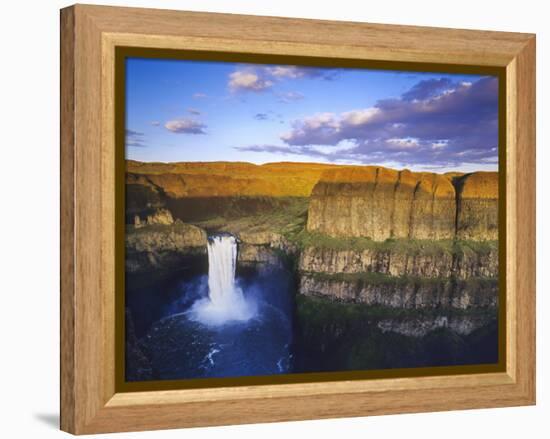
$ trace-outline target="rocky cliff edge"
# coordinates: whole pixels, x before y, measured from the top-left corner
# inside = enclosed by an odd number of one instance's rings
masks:
[[[312,191],[308,213],[307,230],[339,237],[368,237],[376,241],[382,241],[391,238],[426,239],[434,240],[447,239],[498,240],[498,172],[478,172],[462,175],[453,174],[417,173],[406,170],[398,171],[381,167],[361,166],[325,170]]]

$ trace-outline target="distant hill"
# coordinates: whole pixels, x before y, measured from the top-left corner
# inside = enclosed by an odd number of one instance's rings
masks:
[[[307,163],[279,162],[260,165],[244,162],[189,162],[167,163],[149,163],[133,161],[127,161],[127,183],[132,184],[138,184],[161,187],[167,195],[175,198],[194,197],[235,196],[291,196],[308,197],[310,193],[324,171],[333,168],[343,167],[338,165]]]
[[[282,197],[308,198],[307,230],[337,237],[369,237],[379,242],[389,238],[430,239],[453,239],[498,240],[498,172],[450,173],[442,174],[404,170],[399,171],[378,166],[359,166],[282,162],[259,165],[243,162],[206,162],[150,163],[127,161],[128,202],[127,213],[139,211],[140,207],[167,204],[182,218],[191,218],[191,214],[214,215],[234,202],[219,203],[217,198],[240,199],[234,210],[259,213],[266,201],[259,203],[251,200],[260,198],[272,200],[270,206]]]
[[[320,180],[347,183],[365,181],[376,177],[389,179],[395,181],[399,171],[377,166],[338,165],[314,163],[284,162],[276,162],[259,165],[246,162],[175,162],[171,163],[153,162],[142,162],[130,160],[126,162],[128,183],[160,188],[168,195],[175,198],[229,196],[293,196],[306,197],[310,196],[314,187]],[[454,179],[460,179],[464,174],[455,172],[440,174],[423,172],[417,173],[404,170],[412,181],[430,181],[434,178],[441,183],[440,190]],[[490,180],[498,181],[497,173],[478,173],[488,175]],[[492,183],[483,186],[488,188]]]

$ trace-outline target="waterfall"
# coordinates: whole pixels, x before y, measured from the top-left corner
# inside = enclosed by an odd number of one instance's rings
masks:
[[[197,320],[210,325],[219,325],[231,321],[245,321],[251,318],[255,313],[254,307],[246,301],[242,291],[235,282],[237,255],[237,242],[234,236],[224,234],[210,236],[207,243],[208,257],[208,281],[209,297],[196,302],[191,311]]]
[[[237,244],[236,239],[232,236],[213,236],[208,239],[207,247],[209,268],[208,275],[209,297],[214,306],[225,307],[230,306],[231,302],[241,299],[242,292],[235,286],[235,278],[237,251]]]

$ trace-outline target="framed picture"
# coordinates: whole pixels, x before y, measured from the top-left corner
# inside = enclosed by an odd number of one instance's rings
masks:
[[[61,429],[75,434],[535,404],[535,37],[528,34],[476,31],[78,5],[61,10]]]

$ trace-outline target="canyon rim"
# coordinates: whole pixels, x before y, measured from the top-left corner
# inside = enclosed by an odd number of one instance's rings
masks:
[[[130,58],[126,59],[125,280],[125,378],[127,382],[243,377],[495,364],[499,361],[499,244],[498,79],[490,76],[196,61]]]

